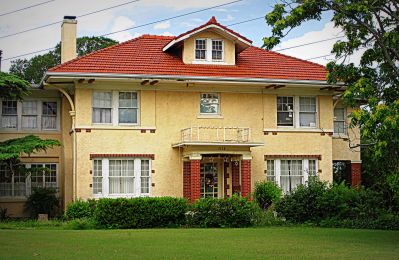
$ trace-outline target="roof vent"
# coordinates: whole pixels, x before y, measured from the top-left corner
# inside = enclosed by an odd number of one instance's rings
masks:
[[[64,20],[65,19],[75,20],[76,18],[76,16],[64,16]]]

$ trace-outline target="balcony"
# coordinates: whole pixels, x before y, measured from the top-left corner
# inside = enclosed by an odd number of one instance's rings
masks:
[[[261,146],[264,144],[260,142],[252,142],[251,137],[251,129],[247,127],[225,127],[203,126],[195,126],[187,128],[181,130],[181,138],[180,142],[172,145],[172,147],[179,147],[189,145],[206,145],[210,146],[214,145],[235,146]]]

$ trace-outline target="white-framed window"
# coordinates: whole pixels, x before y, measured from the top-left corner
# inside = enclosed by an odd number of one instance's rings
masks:
[[[94,197],[128,197],[149,196],[151,193],[151,160],[140,158],[102,158],[102,159],[93,159],[93,185],[92,185]]]
[[[1,128],[5,130],[30,131],[52,131],[59,130],[60,118],[60,103],[57,99],[51,98],[46,98],[42,99],[27,99],[22,101],[8,100],[2,100],[0,104],[1,106],[0,114],[1,122]]]
[[[209,115],[219,115],[220,113],[220,95],[217,93],[201,93],[200,96],[200,114]]]
[[[119,124],[137,124],[138,122],[138,101],[137,92],[119,92],[119,96],[118,115]]]
[[[206,53],[207,55],[207,43],[206,39],[196,39],[195,42],[195,59],[198,60],[206,60],[207,58]]]
[[[93,123],[100,123],[104,124],[108,123],[112,123],[112,92],[106,92],[94,91],[93,94],[93,110],[92,119]]]
[[[277,96],[277,126],[287,127],[304,128],[317,128],[317,98],[313,96]]]
[[[223,40],[212,40],[212,60],[217,61],[219,61],[223,60]]]
[[[318,167],[316,159],[295,159],[286,158],[282,159],[276,159],[266,160],[265,164],[266,172],[266,179],[275,183],[280,186],[284,193],[284,194],[288,194],[292,192],[298,185],[307,183],[309,177],[313,177],[317,176],[317,167]]]
[[[224,58],[224,41],[221,39],[195,39],[195,61],[209,63],[216,62],[214,63],[219,63],[223,62]]]
[[[25,168],[40,168],[40,170],[33,170],[28,174],[20,171],[12,173],[12,171],[4,164],[0,165],[0,197],[13,198],[23,198],[30,195],[33,188],[38,187],[42,187],[58,189],[58,180],[57,163],[31,163],[29,164],[25,164]]]
[[[346,118],[345,114],[346,114],[345,108],[340,107],[336,107],[335,109],[334,107],[334,134],[346,134]]]
[[[93,91],[93,99],[92,122],[94,124],[119,125],[139,125],[139,93],[134,91]]]

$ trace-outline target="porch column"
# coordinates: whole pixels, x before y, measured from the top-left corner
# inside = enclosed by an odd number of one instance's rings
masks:
[[[233,161],[232,164],[232,194],[239,193],[241,192],[240,181],[240,173],[239,162],[237,161]]]
[[[241,161],[241,184],[242,186],[241,195],[244,197],[250,194],[251,190],[251,161],[252,157],[250,156],[243,156],[243,157]]]
[[[351,161],[351,183],[352,187],[355,187],[360,186],[361,182],[361,162],[359,162]]]
[[[190,161],[183,161],[183,197],[190,201],[191,199],[191,165]]]
[[[190,201],[193,202],[199,199],[200,199],[200,162],[202,158],[201,155],[192,155],[189,157],[190,161]]]

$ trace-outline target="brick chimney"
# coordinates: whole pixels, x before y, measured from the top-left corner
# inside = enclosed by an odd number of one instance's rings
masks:
[[[77,23],[76,16],[64,16],[64,19],[62,23],[61,30],[61,63],[63,63],[73,59],[77,57],[76,48],[76,39]]]

